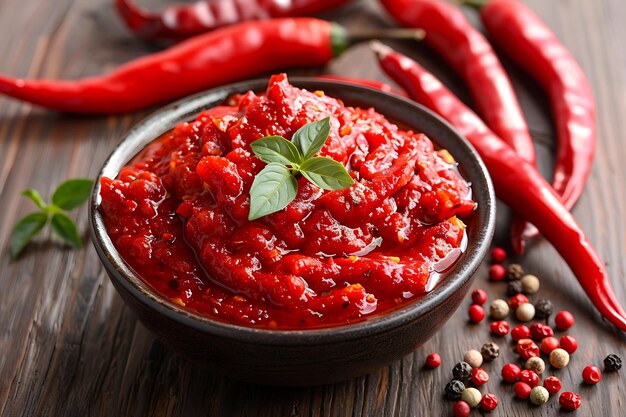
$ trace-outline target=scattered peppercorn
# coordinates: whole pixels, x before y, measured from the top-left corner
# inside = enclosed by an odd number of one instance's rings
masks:
[[[569,361],[569,356],[568,352],[561,348],[558,348],[553,350],[550,354],[549,359],[551,365],[556,368],[559,369],[563,368],[568,365]]]
[[[530,326],[531,338],[537,342],[541,342],[544,338],[553,336],[554,334],[553,329],[549,326],[545,324],[541,323],[534,323]]]
[[[557,328],[561,330],[567,330],[573,326],[575,322],[574,316],[569,311],[563,310],[558,313],[555,317],[555,323]]]
[[[458,362],[453,368],[452,373],[454,379],[459,380],[465,383],[470,380],[472,373],[472,368],[469,363],[463,362]]]
[[[498,397],[491,393],[485,393],[482,398],[480,403],[480,407],[483,411],[490,412],[494,410],[497,407],[498,403]]]
[[[444,390],[446,398],[450,400],[458,400],[461,398],[461,394],[465,389],[464,383],[458,380],[452,380],[446,385]]]
[[[533,388],[532,389],[530,395],[530,400],[533,404],[537,405],[541,405],[545,404],[548,400],[550,395],[547,389],[541,386],[537,386]]]
[[[615,372],[621,369],[622,367],[622,361],[620,357],[618,355],[614,354],[609,354],[604,360],[604,364],[605,370],[611,372]]]
[[[488,297],[486,292],[484,290],[480,289],[474,289],[471,294],[472,303],[475,304],[480,305],[484,305],[486,302]]]
[[[471,349],[466,352],[464,356],[464,361],[468,363],[473,368],[478,368],[482,365],[483,361],[483,358],[480,352],[474,349]]]
[[[541,342],[541,351],[549,355],[552,351],[560,346],[559,340],[555,337],[551,336],[553,337],[548,337],[544,338]]]
[[[560,347],[566,351],[571,355],[572,354],[576,351],[578,347],[578,344],[577,339],[570,335],[565,335],[560,338]]]
[[[491,317],[497,320],[501,320],[507,317],[510,311],[509,306],[507,302],[501,299],[496,299],[491,303],[490,308],[490,313]]]
[[[525,366],[526,370],[531,370],[538,374],[542,374],[545,370],[545,362],[539,357],[531,357],[526,361]]]
[[[492,342],[486,342],[481,348],[481,353],[485,361],[491,361],[495,359],[499,356],[500,351],[499,347],[496,343]]]
[[[517,382],[514,387],[514,390],[517,397],[525,400],[529,398],[532,389],[527,383],[523,382]]]
[[[492,322],[490,325],[491,332],[496,335],[501,336],[505,336],[508,334],[509,330],[509,323],[506,321],[502,320],[500,321]]]
[[[429,369],[434,369],[440,366],[441,364],[441,358],[439,354],[435,353],[430,353],[426,358],[426,364],[425,362],[426,367],[431,368]]]
[[[553,314],[554,308],[552,302],[546,299],[539,299],[535,304],[535,316],[542,319],[547,318]]]
[[[489,376],[487,372],[483,369],[481,368],[474,368],[472,372],[471,379],[472,383],[476,386],[480,386],[484,384],[489,381]]]
[[[582,402],[580,395],[576,393],[570,392],[562,392],[559,397],[559,403],[565,410],[573,411],[579,408]]]
[[[513,340],[517,342],[518,341],[522,339],[525,339],[530,337],[530,330],[527,326],[523,325],[518,325],[511,330],[511,336]]]
[[[529,301],[525,294],[518,294],[516,295],[515,295],[510,298],[508,303],[511,309],[516,310],[520,307],[519,306],[525,303],[529,303]],[[520,281],[514,281],[511,283],[515,283]]]
[[[460,400],[455,403],[453,407],[453,411],[454,417],[468,417],[470,413],[471,410],[469,404],[468,404],[464,401]]]
[[[555,376],[550,376],[543,381],[543,385],[548,391],[551,395],[556,395],[562,388],[562,384],[560,380],[560,379]]]
[[[518,379],[518,381],[528,384],[531,388],[535,387],[535,386],[539,385],[539,376],[534,372],[530,370],[525,369],[520,372]]]
[[[516,311],[516,316],[520,321],[525,322],[531,321],[534,318],[535,314],[535,310],[534,306],[530,303],[525,303],[520,305]]]
[[[501,374],[502,378],[507,382],[512,383],[517,381],[520,373],[522,369],[517,365],[513,363],[508,363],[502,367]]]
[[[522,289],[523,293],[528,294],[535,294],[539,290],[540,286],[540,281],[535,275],[527,274],[522,277],[521,280]]]
[[[521,265],[517,264],[514,263],[509,265],[506,272],[509,280],[520,280],[524,275],[524,271]]]
[[[539,357],[540,355],[539,348],[533,340],[529,339],[520,339],[517,343],[517,352],[521,357],[522,359],[527,360],[532,357]]]
[[[597,383],[601,380],[602,374],[600,369],[594,366],[587,366],[583,369],[582,374],[582,376],[585,383],[592,385]]]
[[[469,307],[468,312],[469,317],[470,321],[474,323],[478,323],[482,321],[485,317],[485,313],[484,309],[481,305],[475,304],[474,304]]]
[[[482,395],[478,389],[470,387],[462,391],[461,396],[461,400],[466,402],[471,408],[476,408],[480,403]]]
[[[493,264],[489,269],[489,279],[492,281],[498,282],[504,280],[504,279],[507,275],[507,271],[506,270],[502,265],[498,264]]]
[[[506,251],[503,248],[499,247],[494,247],[491,252],[491,259],[492,261],[497,263],[501,263],[505,261],[507,257]]]
[[[507,286],[506,295],[510,297],[514,296],[518,294],[522,293],[522,285],[520,281],[510,281]]]

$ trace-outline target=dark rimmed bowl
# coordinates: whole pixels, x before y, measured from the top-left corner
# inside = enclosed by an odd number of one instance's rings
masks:
[[[198,362],[223,375],[251,382],[275,385],[318,385],[347,379],[365,374],[400,358],[422,345],[448,320],[468,291],[475,272],[485,255],[493,235],[495,220],[495,200],[493,188],[485,166],[473,148],[448,124],[425,108],[403,98],[364,87],[349,85],[341,82],[304,78],[290,78],[291,84],[310,90],[323,90],[328,95],[342,99],[348,105],[375,109],[397,123],[426,134],[438,145],[449,150],[459,163],[460,171],[472,185],[473,198],[478,202],[478,209],[468,229],[469,244],[466,251],[443,282],[423,298],[392,312],[354,324],[330,328],[298,331],[283,331],[249,328],[216,321],[193,314],[162,298],[140,279],[122,259],[107,234],[99,208],[100,177],[115,178],[122,167],[150,142],[182,121],[193,120],[201,110],[221,104],[232,94],[251,90],[260,91],[265,89],[268,80],[254,80],[224,86],[183,99],[158,111],[134,127],[126,136],[104,164],[92,192],[90,204],[90,223],[93,243],[112,282],[123,299],[138,316],[141,322],[173,350]]]

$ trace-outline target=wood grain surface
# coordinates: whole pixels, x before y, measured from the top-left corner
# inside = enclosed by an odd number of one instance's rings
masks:
[[[437,335],[416,352],[372,374],[341,383],[310,388],[271,388],[244,384],[202,371],[163,347],[126,308],[106,276],[90,243],[81,250],[69,250],[44,233],[15,262],[10,259],[9,234],[16,221],[35,207],[18,193],[29,186],[48,194],[63,179],[79,176],[92,177],[126,130],[154,109],[118,117],[75,117],[48,111],[0,97],[0,342],[0,416],[449,416],[452,405],[441,397],[444,384],[451,378],[450,370],[466,350],[491,339],[487,324],[467,325],[467,301]],[[626,220],[626,141],[623,134],[626,127],[626,2],[622,0],[524,0],[542,16],[574,54],[590,78],[598,103],[599,143],[597,158],[586,190],[574,212],[607,264],[619,298],[626,303]],[[18,77],[74,78],[97,74],[158,48],[133,38],[120,23],[109,0],[0,0],[0,73]],[[521,261],[527,270],[542,278],[541,295],[576,314],[577,324],[571,332],[581,343],[568,368],[556,372],[567,389],[580,392],[584,400],[579,416],[622,416],[626,414],[626,372],[607,374],[597,386],[581,386],[581,369],[588,364],[599,365],[606,354],[615,352],[626,358],[626,337],[601,319],[562,260],[548,243],[538,240]],[[542,171],[549,176],[554,149],[553,129],[546,98],[537,85],[506,61],[536,141]],[[499,395],[500,404],[493,416],[563,416],[555,398],[539,409],[513,398],[512,386],[500,382],[499,367],[515,357],[505,340],[495,340],[502,345],[502,357],[486,367],[493,379],[482,389]],[[385,79],[366,45],[356,46],[327,68],[296,72],[301,74],[322,72]],[[354,27],[385,27],[393,24],[374,0],[359,2],[324,16]],[[393,44],[424,63],[467,101],[467,89],[440,59],[422,45]],[[488,290],[491,298],[504,296],[505,285],[486,282],[484,265],[474,285]],[[442,354],[443,366],[435,371],[423,370],[424,357],[433,350]],[[501,206],[496,241],[505,245],[509,212]],[[73,213],[87,241],[87,211],[83,208]],[[162,6],[165,1],[143,1],[147,5]],[[476,13],[466,11],[476,21]]]

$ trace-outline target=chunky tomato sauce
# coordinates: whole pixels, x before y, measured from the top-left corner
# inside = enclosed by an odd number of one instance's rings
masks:
[[[415,299],[432,289],[441,273],[457,260],[465,244],[465,226],[459,218],[470,217],[475,207],[467,183],[459,176],[451,156],[444,150],[437,151],[426,135],[402,130],[372,109],[346,107],[341,101],[319,92],[305,91],[290,85],[285,75],[272,76],[265,94],[248,93],[231,98],[232,105],[213,108],[200,113],[195,121],[182,123],[154,142],[122,169],[117,179],[101,179],[101,208],[109,236],[127,263],[163,297],[201,315],[236,324],[267,328],[298,329],[345,324],[384,312]],[[255,176],[265,165],[251,152],[250,143],[267,135],[280,135],[289,139],[298,127],[331,116],[331,134],[320,153],[343,163],[356,182],[352,187],[335,191],[325,191],[300,177],[298,196],[285,209],[253,221],[248,221],[250,187]]]

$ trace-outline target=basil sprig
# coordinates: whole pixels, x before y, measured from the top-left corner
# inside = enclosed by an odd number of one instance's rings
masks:
[[[281,136],[269,136],[261,138],[251,143],[252,151],[267,165],[255,178],[250,190],[250,210],[248,219],[253,220],[283,209],[297,196],[298,186],[295,176],[301,174],[309,181],[324,189],[335,190],[346,188],[352,185],[354,181],[342,164],[328,157],[314,157],[327,141],[330,131],[330,117],[318,121],[306,124],[294,133],[290,141]]]
[[[14,227],[11,237],[11,253],[14,258],[18,256],[32,239],[42,231],[46,224],[50,223],[53,233],[60,237],[65,244],[74,248],[79,248],[83,245],[76,225],[66,212],[83,204],[89,197],[93,183],[93,180],[80,178],[67,180],[58,186],[52,197],[52,203],[46,204],[39,192],[33,189],[26,189],[21,194],[34,202],[40,210],[29,214],[22,218]]]

